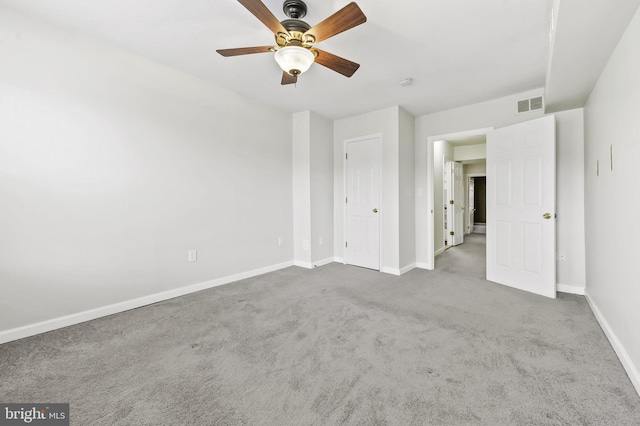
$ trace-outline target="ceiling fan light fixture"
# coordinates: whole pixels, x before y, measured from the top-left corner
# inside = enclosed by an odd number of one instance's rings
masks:
[[[315,55],[308,49],[298,46],[286,46],[276,51],[274,58],[283,71],[295,76],[299,75],[308,70],[315,59]]]

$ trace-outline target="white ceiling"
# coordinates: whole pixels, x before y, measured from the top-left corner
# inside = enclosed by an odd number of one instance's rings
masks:
[[[545,86],[548,64],[553,0],[356,0],[368,19],[366,23],[318,44],[319,48],[359,63],[361,67],[350,79],[317,64],[300,77],[297,85],[280,86],[281,72],[270,53],[224,58],[216,53],[215,49],[267,45],[274,44],[274,35],[236,0],[0,0],[0,4],[62,27],[76,31],[183,71],[287,111],[311,110],[330,118],[336,119],[399,104],[415,116],[479,102]],[[306,0],[309,11],[304,20],[313,26],[347,4],[348,0]],[[263,0],[278,19],[287,19],[282,10],[282,0]],[[408,77],[413,79],[412,86],[400,87],[399,81]],[[620,1],[637,4],[639,0],[610,0],[606,3]],[[570,46],[574,39],[562,41]]]
[[[560,3],[555,7],[556,11],[557,25],[553,50],[548,67],[545,98],[547,113],[582,107],[601,73],[611,54],[640,4],[640,0],[555,0]]]

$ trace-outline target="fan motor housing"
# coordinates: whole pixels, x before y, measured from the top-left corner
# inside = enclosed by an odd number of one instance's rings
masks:
[[[304,33],[312,27],[304,21],[297,19],[289,19],[281,22],[281,24],[290,32],[294,32],[292,31]]]
[[[276,43],[281,47],[293,45],[309,47],[315,42],[315,38],[311,35],[304,34],[311,29],[310,25],[300,19],[307,15],[307,5],[301,0],[285,0],[283,4],[283,12],[290,18],[281,22],[282,26],[286,29],[288,34],[280,33],[276,34]]]
[[[289,45],[303,45],[308,46],[312,45],[315,40],[312,36],[304,36],[304,34],[312,27],[304,21],[297,19],[289,19],[281,22],[282,24],[288,32],[288,34],[284,34],[280,33],[276,35],[276,43],[281,47]]]

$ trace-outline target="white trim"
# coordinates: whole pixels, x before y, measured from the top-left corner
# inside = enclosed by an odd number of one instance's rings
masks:
[[[0,331],[0,344],[28,337],[114,314],[137,308],[203,290],[271,272],[293,266],[293,262],[282,263],[204,282],[195,284],[116,303],[89,310],[7,330]]]
[[[445,247],[441,247],[441,248],[435,251],[434,253],[434,257],[435,257],[443,253],[444,253],[446,248]]]
[[[593,299],[587,293],[585,296],[597,320],[600,325],[621,362],[638,394],[640,396],[640,373],[622,344],[619,340]]]
[[[400,269],[400,275],[402,275],[416,268],[416,264],[415,262],[413,263],[408,265]]]
[[[428,270],[433,270],[433,269],[429,264],[422,262],[417,262],[416,264],[416,268]]]
[[[337,257],[337,256],[333,258],[333,261],[339,263],[346,264],[343,257]]]
[[[300,267],[308,269],[313,269],[314,267],[314,265],[313,264],[309,262],[305,262],[297,260],[294,260],[293,265],[294,263],[294,266]]]
[[[334,262],[335,261],[334,258],[328,258],[321,260],[312,263],[314,268],[317,267],[323,266]]]
[[[380,272],[394,275],[399,276],[401,275],[401,273],[400,269],[396,268],[384,267],[383,266]]]
[[[416,268],[416,263],[411,264],[399,269],[400,268],[382,267],[381,272],[390,274],[398,276],[402,275]]]
[[[570,285],[557,283],[556,286],[557,291],[565,293],[581,295],[585,295],[585,286]]]

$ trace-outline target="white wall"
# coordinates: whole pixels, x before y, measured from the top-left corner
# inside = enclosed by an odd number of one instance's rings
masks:
[[[477,163],[465,164],[464,167],[464,171],[465,175],[478,174],[485,174],[486,172],[486,159],[485,161]]]
[[[556,228],[556,250],[563,253],[566,260],[561,260],[559,256],[556,265],[556,277],[558,290],[574,293],[584,294],[586,284],[585,273],[585,260],[584,195],[585,191],[584,180],[584,131],[583,108],[556,113],[556,206],[557,219]]]
[[[399,262],[400,273],[403,273],[415,267],[415,164],[414,158],[415,146],[415,118],[403,109],[399,108],[399,194],[399,247],[400,251]]]
[[[293,214],[294,236],[294,263],[299,266],[310,268],[334,261],[333,259],[333,122],[311,111],[306,111],[293,114],[293,199],[294,209]]]
[[[0,331],[9,329],[197,283],[292,261],[292,195],[291,116],[197,79],[86,38],[48,26],[3,9],[0,18],[2,30],[0,80],[0,236]],[[187,250],[198,249],[198,262],[187,263]],[[278,236],[284,237],[285,246],[277,247]]]
[[[310,178],[311,170],[311,114],[308,110],[293,114],[292,141],[293,201],[293,235],[294,261],[296,265],[310,268],[312,264],[310,243],[311,245],[311,182]]]
[[[333,261],[334,253],[333,229],[334,223],[334,208],[333,199],[334,195],[333,168],[333,121],[312,112],[310,116],[310,181],[311,197],[310,201],[311,219],[311,241],[310,245],[312,253],[311,262],[315,265],[320,265]]]
[[[599,79],[585,106],[585,207],[587,294],[596,314],[639,392],[640,388],[640,279],[638,274],[640,229],[637,225],[637,216],[640,209],[640,192],[637,188],[638,168],[640,161],[640,31],[640,10],[635,15]],[[610,156],[611,146],[613,150],[613,171]],[[597,176],[597,161],[600,171]]]
[[[479,143],[479,144],[456,146],[454,146],[454,152],[452,160],[460,162],[479,159],[486,159],[486,143]]]

